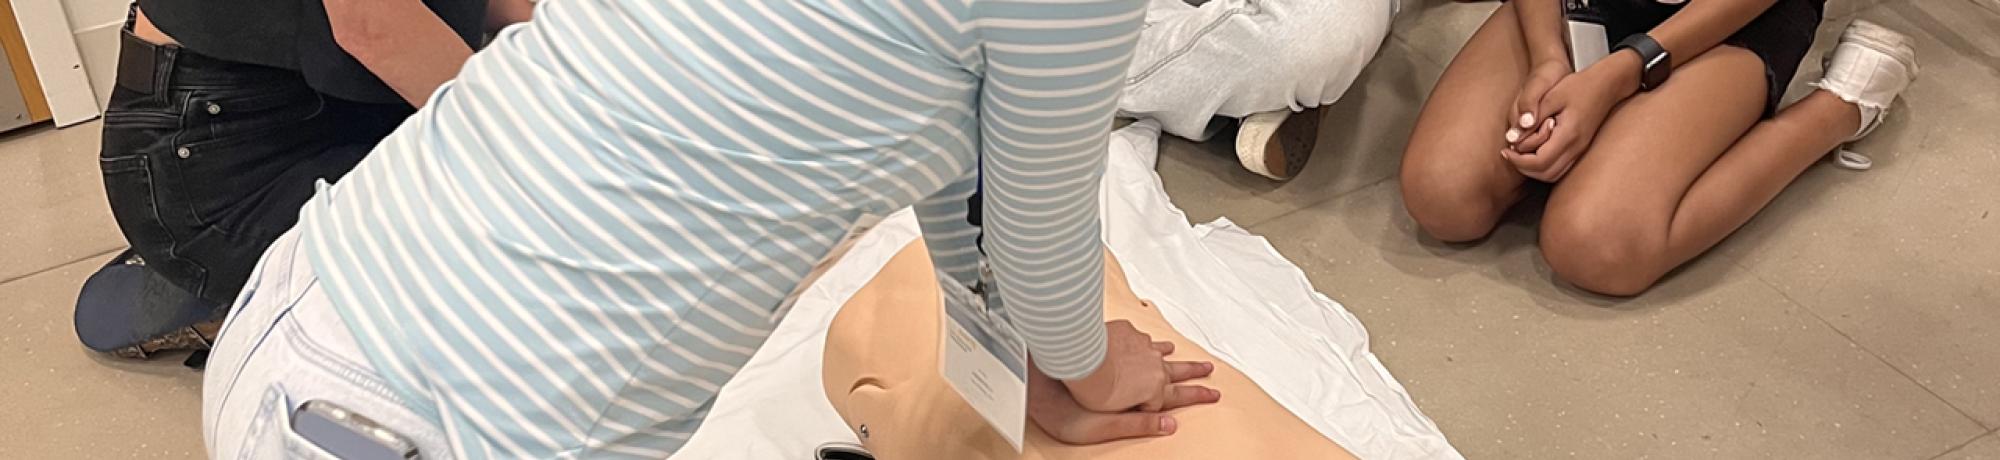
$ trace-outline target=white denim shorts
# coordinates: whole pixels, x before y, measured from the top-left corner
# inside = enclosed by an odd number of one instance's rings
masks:
[[[203,402],[204,439],[211,459],[333,459],[330,453],[293,429],[293,413],[308,401],[319,401],[365,417],[415,446],[424,459],[453,459],[434,414],[421,414],[391,390],[365,358],[342,319],[323,292],[311,264],[299,250],[298,233],[288,231],[267,250],[235,303],[216,341],[204,375]]]

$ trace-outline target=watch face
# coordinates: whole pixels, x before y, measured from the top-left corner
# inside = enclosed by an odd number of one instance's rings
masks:
[[[1644,65],[1649,69],[1664,65],[1669,56],[1663,52],[1653,57]]]
[[[1654,88],[1663,83],[1669,75],[1670,67],[1667,54],[1662,53],[1646,64],[1642,77],[1642,82],[1644,87],[1648,89]]]

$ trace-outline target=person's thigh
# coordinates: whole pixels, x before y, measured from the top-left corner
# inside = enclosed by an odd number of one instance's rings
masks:
[[[1541,227],[1542,252],[1557,275],[1585,289],[1610,294],[1629,295],[1642,291],[1677,262],[1667,253],[1670,223],[1686,191],[1718,157],[1760,119],[1765,103],[1766,84],[1762,60],[1748,50],[1725,45],[1712,49],[1677,68],[1672,79],[1655,90],[1635,95],[1613,110],[1576,166],[1553,190]]]
[[[1344,94],[1379,50],[1389,31],[1393,6],[1390,0],[1264,0],[1251,3],[1257,6],[1254,29],[1222,31],[1216,39],[1236,41],[1235,47],[1248,51],[1260,65],[1255,71],[1221,72],[1243,80],[1230,86],[1237,89],[1218,109],[1217,116],[1240,117],[1262,112],[1318,106],[1333,103]]]
[[[99,163],[109,207],[127,242],[147,263],[149,270],[192,292],[207,280],[207,268],[194,261],[180,257],[180,246],[198,225],[172,187],[168,165],[178,160],[175,147],[183,130],[185,103],[162,92],[149,93],[121,86],[114,87],[104,116]]]
[[[300,209],[315,194],[318,181],[334,182],[356,166],[392,127],[370,110],[356,109],[357,104],[333,100],[307,90],[258,95],[255,91],[205,92],[221,109],[218,114],[201,113],[212,137],[185,145],[191,156],[179,165],[176,187],[196,214],[199,224],[182,232],[178,254],[205,267],[207,275],[198,294],[213,301],[226,304],[236,295],[266,246],[297,223]]]
[[[1524,179],[1500,154],[1508,121],[1514,118],[1513,103],[1529,69],[1528,54],[1512,3],[1501,4],[1454,58],[1440,78],[1421,111],[1404,154],[1400,176],[1405,207],[1422,228],[1433,237],[1448,241],[1469,241],[1485,236],[1508,206],[1518,199]]]

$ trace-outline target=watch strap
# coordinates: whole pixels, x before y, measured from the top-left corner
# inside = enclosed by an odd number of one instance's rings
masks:
[[[1641,86],[1642,90],[1650,90],[1662,84],[1671,73],[1671,65],[1668,53],[1663,46],[1647,34],[1640,33],[1628,36],[1624,39],[1614,48],[1613,52],[1626,49],[1631,49],[1638,54],[1642,62]]]

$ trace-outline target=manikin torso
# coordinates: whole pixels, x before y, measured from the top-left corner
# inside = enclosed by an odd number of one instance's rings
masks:
[[[1160,459],[1164,458],[1351,459],[1355,457],[1286,410],[1240,372],[1217,359],[1175,331],[1158,311],[1138,299],[1128,286],[1121,266],[1107,253],[1105,319],[1129,321],[1158,341],[1171,341],[1177,346],[1170,360],[1215,362],[1213,375],[1190,382],[1220,390],[1221,402],[1174,410],[1180,429],[1169,437],[1126,440],[1087,446],[1063,444],[1030,426],[1022,455],[1016,458],[1011,447],[973,409],[956,396],[940,375],[937,355],[941,309],[938,285],[921,240],[897,254],[870,283],[855,294],[833,320],[824,353],[823,383],[830,401],[852,430],[868,427],[863,444],[879,459]]]

